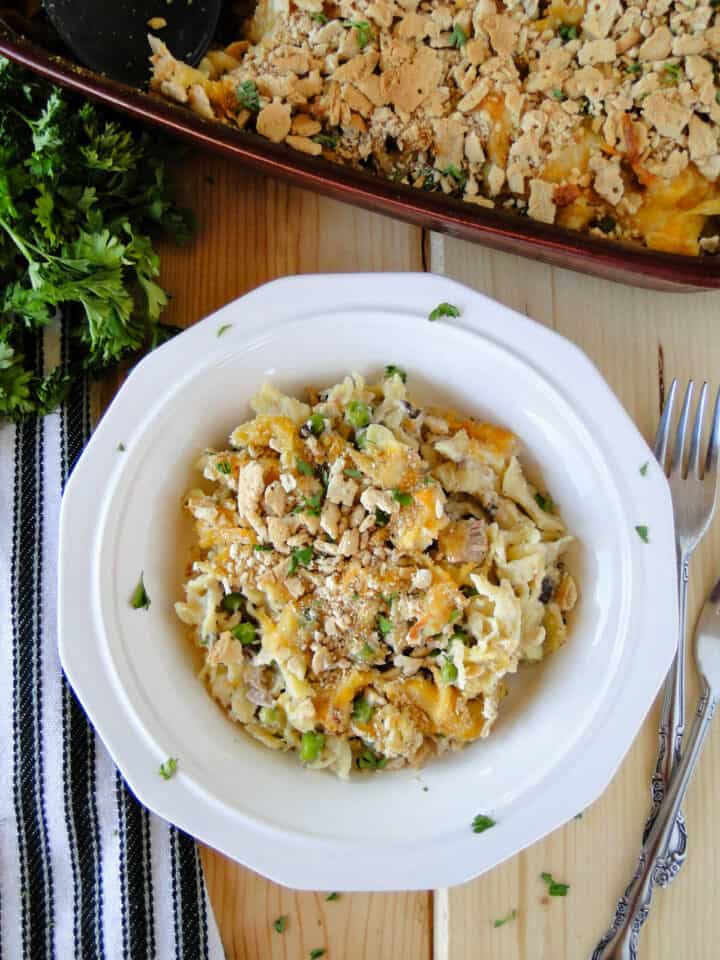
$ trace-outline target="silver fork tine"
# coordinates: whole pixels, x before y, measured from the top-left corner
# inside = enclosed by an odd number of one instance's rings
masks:
[[[716,395],[707,452],[705,467],[705,476],[715,477],[717,472],[718,458],[720,443],[720,387]]]
[[[701,457],[700,450],[702,439],[706,401],[708,387],[707,380],[703,384],[696,411],[695,421],[691,439],[690,449],[688,457],[688,477],[692,473],[697,479],[701,479],[700,464]]]
[[[666,460],[669,435],[677,389],[677,379],[674,378],[671,383],[670,388],[666,397],[660,421],[659,422],[654,443],[653,451],[658,462],[664,472]]]
[[[694,388],[694,381],[690,380],[686,391],[680,416],[678,423],[674,446],[672,453],[670,467],[670,474],[678,474],[681,478],[683,474],[686,435],[689,416],[689,412]]]

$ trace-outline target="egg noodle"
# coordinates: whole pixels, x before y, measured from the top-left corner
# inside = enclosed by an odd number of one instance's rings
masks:
[[[201,674],[213,698],[251,734],[272,749],[298,752],[303,763],[348,777],[353,768],[364,770],[415,765],[490,734],[506,689],[506,678],[524,662],[541,660],[565,641],[567,615],[576,602],[576,587],[561,558],[572,541],[548,495],[527,482],[518,459],[518,441],[510,431],[454,413],[416,405],[407,396],[405,371],[390,365],[381,381],[370,386],[357,372],[327,390],[309,392],[308,403],[284,395],[267,382],[251,402],[256,417],[233,430],[228,450],[204,452],[199,465],[209,485],[189,491],[184,505],[195,520],[197,541],[177,615],[188,626],[205,659]]]

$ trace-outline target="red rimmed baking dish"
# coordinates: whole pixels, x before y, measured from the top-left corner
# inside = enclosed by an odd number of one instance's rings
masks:
[[[275,144],[255,134],[201,118],[189,110],[81,67],[71,60],[54,54],[24,37],[0,28],[0,53],[56,82],[201,146],[220,152],[264,173],[277,176],[319,193],[428,228],[538,261],[619,282],[673,292],[720,289],[720,256],[694,257],[662,253],[619,244],[508,213],[474,206],[438,193],[420,191],[365,172],[300,153],[286,146]]]

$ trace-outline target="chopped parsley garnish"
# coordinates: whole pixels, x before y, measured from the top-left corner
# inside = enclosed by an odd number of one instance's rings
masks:
[[[392,489],[392,498],[402,506],[408,506],[413,503],[413,499],[412,495],[396,488]]]
[[[358,657],[363,661],[368,662],[374,659],[377,654],[376,649],[371,646],[366,641],[361,648],[358,653]]]
[[[391,364],[386,366],[385,371],[385,379],[389,379],[395,376],[399,376],[403,383],[407,383],[407,374],[405,370],[393,364]]]
[[[294,573],[300,565],[308,567],[312,561],[313,551],[311,546],[301,548],[297,548],[292,551],[288,570],[290,574]]]
[[[355,30],[356,38],[361,51],[364,49],[373,37],[373,32],[369,22],[364,20],[360,21],[353,21],[347,20],[342,23],[346,28]]]
[[[308,429],[314,436],[318,436],[322,434],[325,426],[325,421],[323,416],[318,413],[312,414],[307,422]]]
[[[369,723],[373,713],[373,707],[363,695],[358,695],[353,702],[353,708],[351,714],[351,718],[357,722],[364,724]]]
[[[442,317],[450,317],[455,318],[460,316],[460,311],[458,307],[452,304],[446,302],[442,302],[429,313],[428,319],[431,321],[435,321]]]
[[[235,612],[242,608],[244,602],[244,598],[242,594],[238,592],[231,592],[223,597],[221,601],[221,605],[224,610],[229,613]]]
[[[447,168],[445,169],[444,174],[451,177],[457,183],[462,187],[464,186],[468,178],[466,174],[453,164],[449,164]]]
[[[447,685],[454,683],[458,677],[458,671],[457,667],[451,658],[446,657],[440,671],[440,677],[442,682]]]
[[[383,527],[387,525],[390,519],[390,515],[377,506],[375,512],[375,522],[378,527]]]
[[[253,113],[258,113],[260,110],[259,93],[255,84],[252,80],[247,80],[242,82],[237,86],[236,91],[237,100],[241,107]]]
[[[231,471],[231,464],[227,461],[218,461],[215,465],[217,470],[221,473],[225,475],[229,475]]]
[[[332,892],[325,897],[325,901],[328,902],[336,901],[340,899],[340,894],[336,892]]]
[[[468,584],[464,584],[460,587],[460,591],[466,598],[470,598],[478,595],[478,591],[472,586]]]
[[[177,772],[178,759],[176,758],[170,757],[160,765],[158,773],[163,779],[168,780]]]
[[[563,43],[567,43],[577,38],[578,34],[577,25],[571,24],[561,23],[558,28],[558,34]]]
[[[496,825],[496,821],[487,815],[479,814],[474,817],[472,824],[472,829],[474,833],[479,834],[495,826]]]
[[[567,99],[566,95],[562,89],[558,88],[552,88],[551,93],[552,97],[561,102]]]
[[[454,623],[461,615],[462,611],[456,608],[452,612],[449,617],[448,622],[450,624]]]
[[[678,64],[665,64],[664,71],[663,82],[667,84],[675,84],[679,83],[682,77],[682,67]]]
[[[616,222],[614,218],[610,216],[604,216],[593,224],[604,233],[609,234],[616,228]]]
[[[269,544],[256,544],[252,547],[254,551],[270,551],[274,548]]]
[[[218,338],[228,331],[233,325],[230,323],[224,324],[219,327],[216,334]]]
[[[328,17],[324,13],[320,12],[311,12],[309,15],[312,20],[321,24],[326,24],[328,21]]]
[[[541,875],[541,879],[547,884],[549,895],[555,897],[565,897],[570,888],[568,884],[556,882],[550,873],[544,872]]]
[[[303,499],[302,503],[293,508],[292,513],[295,514],[304,513],[310,516],[319,516],[321,512],[321,508],[323,496],[322,492]]]
[[[648,526],[644,525],[636,525],[635,529],[637,533],[640,538],[645,544],[649,544],[649,530]]]
[[[639,468],[639,472],[641,476],[646,476],[648,471],[649,466],[649,462],[646,462]]]
[[[450,45],[459,49],[467,43],[468,37],[460,25],[456,23],[453,26],[449,39]]]
[[[124,452],[127,450],[126,449],[125,445],[121,442],[117,445],[117,451],[120,452]]]
[[[242,645],[251,645],[257,642],[257,634],[255,626],[248,622],[242,622],[233,628],[231,632],[234,637],[240,641]]]
[[[387,758],[376,755],[369,747],[366,747],[357,759],[357,765],[359,769],[381,769],[385,767],[387,763]]]
[[[496,919],[493,923],[494,928],[498,928],[503,926],[509,922],[515,920],[517,913],[517,909],[512,909],[504,918]]]
[[[300,754],[302,762],[311,762],[319,757],[325,746],[325,737],[322,732],[314,731],[306,731],[302,734],[301,741]]]
[[[548,513],[552,512],[554,505],[552,499],[548,497],[544,496],[540,493],[536,492],[534,499],[540,508],[544,511]]]
[[[356,429],[360,429],[365,427],[370,423],[371,413],[369,407],[363,401],[350,401],[347,405],[345,412],[345,418],[350,425]]]
[[[309,476],[314,476],[314,469],[310,463],[301,459],[298,459],[296,464],[298,472],[304,475]]]
[[[392,622],[382,615],[378,615],[378,627],[380,634],[384,637],[388,636],[394,629],[394,626]]]
[[[267,725],[274,726],[279,726],[282,721],[282,713],[279,707],[274,707],[270,708],[266,707],[260,707],[259,716],[261,722]]]
[[[626,65],[625,69],[627,73],[638,75],[643,73],[643,68],[642,64],[638,63],[631,63]]]
[[[134,590],[130,600],[131,607],[134,609],[148,609],[151,602],[144,585],[143,572],[141,572],[139,580]]]
[[[355,468],[346,468],[344,471],[344,475],[350,478],[357,479],[361,479],[363,475],[361,471]]]
[[[320,133],[313,136],[311,139],[315,142],[329,149],[334,149],[337,147],[338,137],[334,135]]]
[[[273,922],[273,926],[275,930],[278,934],[282,934],[285,930],[287,926],[288,919],[286,915],[282,915]]]
[[[309,956],[310,960],[317,960],[321,957],[325,955],[327,949],[323,948],[315,948],[310,951]]]

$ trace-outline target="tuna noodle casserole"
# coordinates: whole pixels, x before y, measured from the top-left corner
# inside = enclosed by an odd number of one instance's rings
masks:
[[[227,451],[205,451],[199,464],[212,492],[195,489],[187,494],[186,507],[196,522],[197,544],[177,614],[190,628],[204,656],[202,675],[212,696],[250,733],[272,749],[298,751],[302,763],[347,777],[351,770],[419,766],[431,757],[490,734],[506,691],[505,680],[524,661],[539,661],[565,641],[567,615],[576,601],[576,586],[561,559],[571,540],[547,493],[536,490],[522,474],[516,438],[507,430],[446,411],[416,406],[407,396],[404,370],[390,365],[380,383],[369,385],[357,373],[301,402],[266,384],[251,402],[257,417],[233,430]]]
[[[241,39],[224,49],[211,51],[196,69],[175,60],[161,40],[153,37],[153,89],[207,117],[249,130],[300,151],[355,165],[420,189],[442,191],[478,205],[525,213],[534,219],[681,254],[720,252],[720,10],[715,0],[337,0],[261,0]]]

